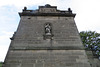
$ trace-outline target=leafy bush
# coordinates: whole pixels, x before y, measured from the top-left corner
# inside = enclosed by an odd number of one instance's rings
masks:
[[[86,50],[92,50],[93,54],[94,55],[98,57],[100,60],[100,33],[98,33],[94,31],[82,31],[81,33],[80,31],[80,36],[82,40],[84,47],[85,45]]]

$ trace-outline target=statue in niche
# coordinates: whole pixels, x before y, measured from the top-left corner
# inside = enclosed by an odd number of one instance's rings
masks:
[[[49,23],[45,25],[45,34],[47,35],[51,35],[51,23],[50,25]]]

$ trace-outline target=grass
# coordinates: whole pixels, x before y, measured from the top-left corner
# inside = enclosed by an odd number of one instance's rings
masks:
[[[2,67],[3,62],[0,62],[0,67]]]

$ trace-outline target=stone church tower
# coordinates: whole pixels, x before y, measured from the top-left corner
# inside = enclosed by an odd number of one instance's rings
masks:
[[[26,7],[22,10],[24,11],[19,13],[19,14],[21,18],[20,21],[17,31],[16,31],[11,39],[11,42],[7,55],[5,59],[4,66],[2,67],[91,67],[86,54],[84,48],[80,39],[80,37],[74,20],[75,14],[73,14],[71,9],[69,7],[67,11],[59,10],[58,10],[56,6],[52,6],[48,4],[44,6],[39,6],[39,9],[35,10],[28,10]]]

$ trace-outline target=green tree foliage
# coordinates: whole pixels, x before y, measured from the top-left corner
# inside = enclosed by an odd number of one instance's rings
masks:
[[[84,47],[85,45],[86,50],[92,50],[93,54],[97,56],[97,58],[98,56],[100,60],[100,33],[98,33],[94,31],[82,31],[81,33],[80,31],[80,36],[82,40]]]

